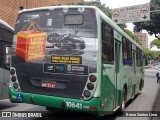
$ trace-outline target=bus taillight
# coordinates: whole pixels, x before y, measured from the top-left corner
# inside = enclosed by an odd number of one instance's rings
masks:
[[[88,83],[87,86],[87,87],[89,90],[93,90],[94,86],[92,83]]]
[[[84,96],[87,98],[91,96],[91,94],[89,90],[85,90],[84,92]]]
[[[12,82],[15,82],[16,80],[16,76],[12,76],[11,78]]]
[[[89,78],[89,79],[91,82],[95,82],[96,80],[96,76],[95,75],[91,75]]]
[[[89,109],[91,109],[95,110],[96,108],[96,106],[89,106]]]
[[[15,70],[13,69],[11,69],[10,72],[11,75],[14,75],[15,74]]]
[[[18,89],[19,86],[17,82],[16,81],[13,85],[14,90],[15,89]]]

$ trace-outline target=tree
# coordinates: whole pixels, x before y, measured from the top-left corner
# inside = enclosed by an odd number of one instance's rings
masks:
[[[152,51],[147,48],[143,48],[145,56],[147,60],[155,60],[158,56],[156,51]]]
[[[125,25],[127,24],[118,24],[119,27],[124,30],[127,26]]]
[[[151,20],[150,21],[140,22],[134,23],[135,27],[134,25],[134,31],[138,32],[142,30],[142,29],[147,30],[148,34],[152,35],[154,34],[156,38],[159,38],[160,32],[160,11],[154,11],[156,12],[151,12],[151,17],[150,15]],[[150,10],[152,11],[156,10],[160,10],[160,0],[151,0],[150,3]]]
[[[157,46],[157,48],[160,48],[160,43],[159,39],[155,39],[151,42],[150,46],[152,49],[153,46]]]
[[[125,32],[135,41],[140,45],[141,45],[141,44],[137,36],[132,33],[132,32],[127,29],[124,29]]]
[[[156,56],[155,61],[160,61],[160,51],[156,51],[157,58]]]
[[[105,14],[109,17],[111,18],[111,11],[109,7],[106,7],[106,4],[102,4],[100,0],[95,0],[97,1],[83,1],[79,3],[76,4],[76,5],[83,5],[92,6],[90,5],[95,6],[97,7],[104,12],[104,14]],[[69,3],[69,5],[75,5],[75,4],[76,3]]]

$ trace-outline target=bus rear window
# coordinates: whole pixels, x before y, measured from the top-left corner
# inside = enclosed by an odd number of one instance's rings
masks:
[[[78,14],[70,15],[72,14],[68,15],[65,15],[64,18],[64,24],[69,25],[71,25],[74,24],[72,25],[81,24],[83,23],[83,15],[82,14]]]
[[[78,35],[85,37],[89,37],[90,34],[92,38],[93,37],[96,37],[97,29],[96,23],[96,19],[95,12],[92,12],[92,9],[88,8],[86,8],[82,11],[79,11],[79,8],[68,8],[65,12],[63,8],[56,9],[50,10],[41,10],[26,12],[21,13],[18,19],[17,18],[15,33],[16,34],[21,31],[23,30],[23,31],[36,29],[38,31],[48,32],[48,35],[52,33],[50,32],[58,33],[59,35],[66,34],[71,34],[75,33],[75,29],[78,29]],[[35,29],[34,27],[30,27],[31,23],[30,25],[31,22],[34,23]]]

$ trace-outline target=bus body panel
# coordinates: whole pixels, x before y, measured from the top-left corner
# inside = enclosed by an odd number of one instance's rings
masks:
[[[105,106],[103,110],[104,111],[113,111],[113,110],[115,107],[115,100],[116,98],[115,93],[116,89],[115,82],[115,69],[114,67],[116,66],[112,65],[108,65],[102,64],[102,69],[103,73],[102,71],[101,84],[101,104],[104,104]]]
[[[93,114],[97,116],[99,116],[99,112],[103,112],[101,111],[100,110],[100,98],[92,98],[91,100],[87,101],[75,99],[69,98],[57,97],[53,96],[49,96],[37,94],[26,93],[20,92],[16,92],[11,88],[10,90],[9,88],[10,100],[12,102],[13,102],[17,103],[21,97],[22,101],[20,102],[25,103],[39,105],[56,108],[67,110],[73,110],[87,112]]]
[[[43,11],[33,11],[29,13],[28,12],[20,14],[16,27],[16,33],[14,37],[14,54],[12,64],[13,69],[15,69],[18,82],[21,92],[48,95],[58,96],[72,98],[81,99],[86,96],[83,95],[86,88],[89,80],[89,76],[97,73],[97,54],[98,48],[96,44],[98,40],[97,37],[97,28],[96,24],[95,11],[90,8],[72,8],[64,9],[63,8],[53,9],[54,10],[47,9]],[[33,42],[39,39],[44,41],[43,46],[37,42]],[[90,91],[93,96],[95,88]],[[70,22],[74,20],[77,20],[77,23]],[[36,27],[37,30],[33,30],[33,26]],[[36,58],[41,52],[40,58]],[[97,82],[93,83],[96,87]],[[44,35],[48,35],[43,39]],[[44,51],[41,51],[43,47]],[[90,99],[87,97],[84,99]],[[30,59],[33,57],[35,59]]]
[[[114,31],[114,41],[120,41],[118,42],[119,46],[119,51],[115,45],[115,52],[117,51],[119,55],[120,56],[116,56],[116,54],[114,53],[115,55],[118,59],[118,65],[114,64],[113,66],[111,63],[106,64],[102,64],[102,67],[107,68],[107,67],[110,69],[101,70],[102,73],[103,71],[101,78],[101,92],[102,92],[101,96],[103,103],[109,108],[103,109],[105,110],[103,111],[108,110],[108,111],[116,109],[117,107],[122,105],[122,95],[123,89],[126,89],[127,95],[126,101],[127,99],[127,101],[134,97],[140,90],[139,88],[141,80],[143,85],[144,79],[143,65],[142,67],[137,67],[136,58],[136,56],[134,56],[134,62],[131,66],[129,65],[127,66],[123,64],[122,45],[122,40],[124,37],[130,40],[130,38],[122,33],[120,29],[116,27],[117,26],[110,21],[110,20],[103,16],[104,14],[102,13],[101,19],[107,23]],[[136,46],[131,49],[131,55],[134,50],[137,50],[137,46],[140,50],[141,48],[138,44],[133,41],[129,41],[132,42],[132,47],[133,45]],[[119,70],[118,72],[115,72],[118,66]],[[104,75],[105,72],[106,74],[106,78],[102,75]],[[114,77],[110,77],[113,73]],[[107,106],[107,102],[111,103]],[[114,71],[113,68],[114,67],[115,67]],[[115,94],[114,95],[114,96],[111,95]],[[104,112],[103,116],[105,114]],[[113,67],[109,67],[111,66]],[[107,85],[108,83],[108,87]],[[101,39],[102,41],[102,38]],[[109,79],[110,78],[112,79]],[[113,84],[110,84],[111,83]],[[110,93],[112,94],[109,94]],[[112,106],[114,107],[111,107]]]
[[[88,112],[92,112],[95,111],[96,116],[102,116],[113,113],[114,110],[122,105],[123,89],[126,89],[127,97],[127,101],[139,92],[139,84],[142,79],[142,86],[144,82],[144,75],[142,67],[136,67],[136,56],[134,56],[134,65],[128,66],[123,64],[122,46],[123,38],[124,36],[132,45],[134,44],[135,48],[131,50],[133,52],[137,48],[141,50],[143,49],[127,35],[111,20],[103,14],[100,10],[95,7],[83,6],[58,6],[54,7],[35,8],[35,9],[22,11],[16,26],[16,33],[14,37],[14,43],[13,45],[14,51],[11,70],[15,71],[15,75],[10,75],[11,80],[9,89],[10,99],[11,102],[20,102],[45,106],[48,107],[58,108],[68,110],[72,110]],[[44,28],[42,32],[47,32],[46,41],[46,45],[42,46],[41,48],[45,47],[45,52],[41,56],[41,58],[28,61],[25,57],[24,53],[17,51],[17,42],[19,38],[19,35],[25,39],[25,44],[30,45],[26,42],[34,35],[23,35],[18,33],[25,28],[28,21],[33,25],[38,24],[39,28]],[[113,36],[114,50],[113,54],[114,58],[110,63],[102,63],[102,23],[105,23],[113,29]],[[68,22],[73,19],[77,13],[81,15],[76,16],[77,22],[73,21],[72,23]],[[85,26],[83,26],[83,19],[88,19],[90,14],[91,20],[86,21]],[[75,59],[78,61],[72,61],[76,64],[70,64],[73,62],[67,59]],[[58,16],[69,21],[66,21],[61,19],[57,20]],[[16,82],[11,79],[16,75]],[[72,17],[67,17],[67,11]],[[58,29],[59,24],[64,24]],[[79,24],[78,27],[72,24]],[[22,48],[26,46],[21,44]],[[82,105],[83,109],[79,109]],[[71,10],[76,9],[76,12]],[[52,16],[56,17],[53,20]],[[89,12],[89,15],[85,14]],[[64,21],[61,23],[58,21]],[[31,33],[36,31],[30,31]],[[73,36],[74,34],[79,36]],[[50,28],[45,27],[46,25]],[[25,31],[26,34],[29,34]],[[55,24],[51,24],[55,22]]]

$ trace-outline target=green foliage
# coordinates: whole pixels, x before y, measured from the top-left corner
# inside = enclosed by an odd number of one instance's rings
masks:
[[[157,39],[160,34],[160,11],[154,11],[156,12],[151,12],[151,17],[150,15],[151,20],[150,21],[140,22],[134,23],[135,27],[134,25],[134,31],[138,32],[142,30],[142,29],[147,30],[147,32],[151,35],[153,35],[154,34]],[[151,0],[150,3],[150,10],[152,11],[156,10],[160,10],[160,0]]]
[[[156,56],[155,61],[160,61],[160,51],[156,51],[157,58]]]
[[[125,32],[135,41],[140,45],[141,45],[141,44],[137,36],[132,33],[132,32],[127,29],[124,29]]]
[[[153,46],[157,46],[158,49],[160,46],[160,40],[159,39],[155,39],[151,42],[150,46],[152,49]]]
[[[157,51],[152,51],[147,48],[143,48],[145,56],[147,60],[155,60],[158,56],[159,58],[159,54],[157,54]]]
[[[127,26],[125,25],[127,24],[118,24],[119,27],[124,30]]]
[[[103,14],[105,14],[109,17],[111,18],[111,11],[108,6],[107,8],[106,5],[101,3],[100,0],[95,0],[97,1],[90,1],[86,2],[88,1],[84,1],[82,2],[77,4],[73,3],[69,3],[69,5],[81,5],[92,6],[96,6],[97,7],[105,13]]]

